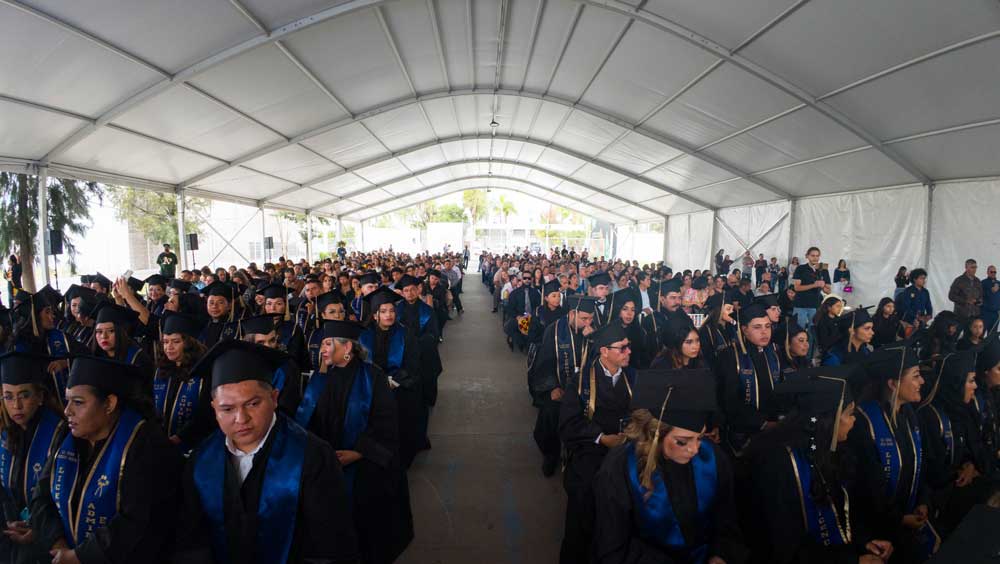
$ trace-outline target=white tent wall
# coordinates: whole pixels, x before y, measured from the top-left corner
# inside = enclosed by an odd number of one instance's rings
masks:
[[[771,257],[776,257],[782,266],[788,263],[788,247],[790,226],[789,215],[790,203],[785,201],[772,203],[721,209],[717,212],[719,223],[715,230],[715,240],[712,245],[712,255],[720,249],[724,249],[737,266],[747,246],[755,260],[761,253],[769,262]]]
[[[712,234],[713,212],[698,212],[688,214],[670,215],[667,222],[667,264],[676,270],[681,269],[705,269],[710,267],[710,258],[714,252],[712,248]]]
[[[986,180],[946,183],[938,184],[934,189],[932,200],[932,219],[928,286],[935,311],[954,308],[947,298],[951,281],[963,272],[965,259],[975,258],[979,264],[978,277],[986,278],[986,266],[1000,263],[1000,223],[997,218],[1000,211],[1000,178]]]

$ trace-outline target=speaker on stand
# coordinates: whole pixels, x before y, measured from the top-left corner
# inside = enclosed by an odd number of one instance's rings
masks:
[[[49,242],[49,255],[53,256],[54,265],[55,283],[56,288],[59,288],[58,273],[58,256],[63,254],[63,235],[61,231],[57,230],[50,230],[48,234]]]
[[[267,256],[271,253],[266,252],[274,249],[273,237],[269,236],[264,236],[264,251],[265,261],[269,260]]]
[[[190,233],[186,235],[187,241],[187,246],[191,254],[191,260],[190,269],[195,269],[195,251],[199,250],[198,239],[198,233]]]

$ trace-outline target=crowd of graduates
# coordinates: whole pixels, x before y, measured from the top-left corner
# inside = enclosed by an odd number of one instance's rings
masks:
[[[180,272],[176,278],[159,274],[140,280],[127,274],[114,280],[100,274],[88,275],[62,293],[47,285],[36,293],[16,291],[10,308],[0,311],[2,406],[0,410],[0,501],[6,522],[0,542],[0,562],[37,563],[389,563],[396,559],[413,539],[413,524],[406,473],[418,453],[431,448],[426,429],[443,368],[438,351],[463,275],[460,256],[380,252],[346,254],[314,263],[286,261],[237,268]]]
[[[1000,338],[981,322],[964,324],[953,311],[902,319],[888,296],[875,308],[849,304],[847,295],[837,295],[819,268],[820,250],[812,247],[780,293],[757,287],[738,271],[722,275],[593,256],[564,247],[544,253],[484,254],[479,258],[483,284],[493,293],[509,348],[527,354],[527,389],[538,412],[534,430],[545,477],[560,471],[567,499],[560,563],[859,563],[992,562],[1000,552],[1000,496]],[[921,289],[927,273],[917,268],[916,289]]]

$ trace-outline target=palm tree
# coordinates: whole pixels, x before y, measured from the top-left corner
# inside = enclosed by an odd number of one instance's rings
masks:
[[[0,172],[0,247],[5,255],[15,251],[19,256],[22,267],[23,284],[28,291],[35,292],[33,264],[35,258],[38,229],[37,207],[38,193],[38,176]],[[75,271],[75,246],[70,235],[84,235],[90,217],[88,204],[91,197],[103,198],[103,190],[97,183],[72,180],[50,178],[48,188],[48,229],[64,233],[64,248],[69,256],[70,268]]]
[[[509,199],[504,195],[500,195],[496,207],[497,211],[502,215],[505,225],[509,216],[517,213],[516,207],[513,201]]]

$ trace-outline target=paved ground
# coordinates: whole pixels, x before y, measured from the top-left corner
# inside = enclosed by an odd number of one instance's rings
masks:
[[[565,500],[560,474],[546,479],[541,474],[541,457],[531,436],[536,412],[526,391],[525,356],[507,350],[498,315],[490,313],[492,297],[480,281],[477,273],[470,272],[462,297],[466,313],[448,323],[441,351],[445,370],[440,379],[438,401],[431,418],[430,437],[433,449],[419,455],[409,473],[416,537],[398,563],[402,564],[551,564],[558,561],[558,549],[562,534]]]

